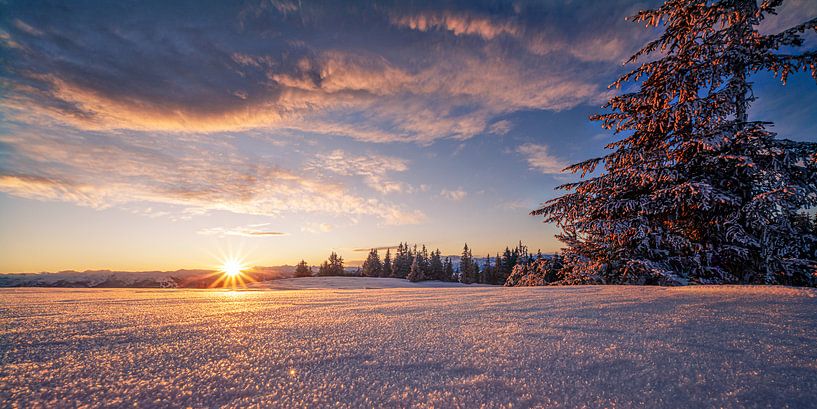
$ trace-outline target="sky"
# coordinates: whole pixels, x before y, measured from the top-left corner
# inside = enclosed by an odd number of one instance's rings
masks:
[[[0,272],[58,271],[68,269],[163,270],[212,267],[225,257],[241,257],[250,265],[294,264],[301,259],[317,265],[333,250],[352,262],[364,259],[368,248],[393,246],[402,241],[424,244],[457,255],[466,241],[477,255],[491,254],[521,240],[532,250],[557,251],[556,229],[527,214],[540,203],[557,196],[556,186],[576,179],[559,171],[568,164],[599,155],[614,136],[589,119],[615,91],[606,86],[630,68],[621,63],[658,32],[624,20],[656,1],[462,1],[326,2],[275,0],[232,2],[173,1],[48,2],[0,1]],[[774,121],[779,137],[817,142],[817,86],[806,74],[797,74],[784,86],[768,75],[756,75],[752,118]],[[791,0],[763,28],[774,31],[817,16],[817,1]]]

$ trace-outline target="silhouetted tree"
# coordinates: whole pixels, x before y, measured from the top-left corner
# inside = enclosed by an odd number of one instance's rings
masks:
[[[339,276],[346,275],[343,264],[343,258],[339,256],[334,252],[332,252],[329,257],[319,268],[318,275],[321,276]]]
[[[455,281],[455,274],[452,261],[451,261],[450,257],[446,257],[444,264],[444,272],[443,281]]]
[[[464,246],[459,265],[459,280],[461,283],[470,284],[476,282],[477,276],[479,270],[477,265],[473,258],[471,251],[466,243]]]
[[[302,261],[297,264],[294,275],[296,277],[307,277],[312,276],[312,272],[311,269],[304,260],[300,260]]]
[[[392,277],[393,275],[391,255],[390,249],[387,249],[387,252],[384,258],[383,267],[381,271],[381,277]]]
[[[430,279],[445,281],[445,274],[443,262],[441,258],[441,254],[439,249],[435,249],[437,250],[431,253],[431,257],[429,262],[430,268]]]

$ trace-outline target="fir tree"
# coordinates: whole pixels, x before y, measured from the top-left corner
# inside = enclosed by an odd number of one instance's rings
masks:
[[[453,264],[450,258],[451,257],[446,257],[444,264],[444,276],[443,280],[446,281],[454,281],[455,279],[455,273],[453,268]]]
[[[425,278],[422,267],[420,259],[421,258],[418,253],[414,258],[411,265],[409,274],[407,276],[407,280],[414,282],[425,280]]]
[[[332,252],[329,257],[319,268],[318,275],[321,276],[341,276],[345,275],[345,272],[343,264],[343,258],[339,256],[334,252]]]
[[[297,265],[294,273],[294,277],[308,277],[312,275],[312,272],[310,268],[304,260],[301,260]]]
[[[491,259],[490,254],[487,254],[486,259],[485,265],[483,269],[482,274],[480,277],[480,283],[487,284],[496,284],[496,278],[494,272],[495,271],[491,264]]]
[[[367,258],[364,262],[362,266],[361,272],[362,276],[369,277],[380,277],[382,274],[383,267],[376,249],[371,249]]]
[[[399,243],[393,263],[393,276],[397,278],[406,278],[410,270],[411,264],[413,261],[413,256],[407,243]]]
[[[801,251],[809,235],[794,226],[796,212],[817,204],[817,144],[778,139],[766,129],[768,122],[749,121],[748,108],[755,99],[748,77],[757,72],[772,72],[785,83],[788,74],[809,69],[817,79],[817,53],[813,50],[798,54],[793,52],[803,45],[803,31],[817,29],[817,18],[776,34],[760,34],[756,27],[779,7],[782,0],[768,0],[758,5],[755,0],[669,0],[657,9],[640,12],[633,20],[665,28],[663,34],[636,53],[628,62],[649,59],[614,83],[615,88],[634,81],[638,90],[611,98],[607,106],[611,111],[591,117],[623,137],[606,146],[614,152],[570,166],[565,170],[581,174],[583,180],[559,187],[570,192],[532,212],[563,228],[558,238],[565,243],[565,282],[634,283],[768,283],[816,285],[814,255],[804,259]],[[587,178],[602,163],[604,171]]]
[[[393,273],[392,267],[391,254],[390,249],[387,249],[387,252],[384,258],[383,264],[383,268],[382,268],[380,277],[392,277]]]
[[[476,264],[473,260],[471,251],[466,243],[464,246],[462,254],[460,259],[459,272],[459,280],[461,283],[470,284],[475,282],[475,268],[474,268]]]
[[[431,268],[429,256],[426,246],[422,245],[421,249],[415,257],[419,259],[418,262],[424,281],[425,280],[431,279]]]
[[[436,251],[432,252],[429,264],[430,264],[430,279],[435,280],[445,281],[445,274],[443,262],[441,258],[441,254],[439,249],[436,249]]]

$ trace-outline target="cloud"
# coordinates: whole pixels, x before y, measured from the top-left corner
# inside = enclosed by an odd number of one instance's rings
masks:
[[[160,134],[107,133],[79,132],[61,128],[53,129],[41,128],[36,131],[17,129],[0,137],[0,155],[7,157],[0,164],[0,190],[15,196],[43,200],[68,202],[95,208],[103,208],[141,202],[175,205],[190,214],[221,210],[242,214],[276,216],[287,213],[315,213],[339,215],[373,215],[388,224],[414,223],[423,216],[416,210],[407,210],[389,202],[356,194],[345,185],[297,169],[293,170],[274,165],[277,159],[264,155],[248,156],[222,136],[189,135],[182,138]]]
[[[513,111],[534,109],[563,110],[585,103],[599,104],[607,95],[597,69],[581,62],[604,60],[629,45],[627,33],[606,36],[612,24],[595,37],[581,36],[579,45],[566,42],[568,26],[548,21],[530,21],[526,15],[546,15],[537,10],[490,15],[481,10],[400,10],[398,6],[372,9],[365,5],[346,7],[325,5],[320,12],[301,9],[291,2],[258,3],[241,8],[225,3],[184,11],[187,19],[183,27],[169,17],[181,11],[179,5],[151,5],[127,12],[122,5],[92,8],[75,3],[58,7],[12,2],[10,15],[20,16],[9,28],[4,47],[9,53],[8,97],[0,103],[7,115],[36,124],[48,120],[85,130],[130,130],[148,132],[222,132],[258,129],[340,135],[368,142],[410,142],[428,144],[440,139],[467,139],[487,131],[502,131],[488,126],[494,117]],[[469,42],[439,41],[429,48],[427,38],[403,36],[400,31],[405,28],[424,32],[441,29],[441,35],[475,37],[490,42],[486,46]],[[606,23],[618,18],[620,11],[608,18],[602,6],[591,12]],[[379,44],[362,27],[378,30]],[[365,17],[371,25],[348,24]],[[106,18],[113,13],[123,17],[114,22]]]
[[[268,223],[261,223],[243,226],[227,227],[216,227],[200,229],[197,234],[206,235],[215,235],[220,237],[229,236],[256,237],[261,237],[284,236],[288,233],[267,230],[265,227],[271,225]]]
[[[517,147],[517,152],[522,154],[526,159],[530,169],[539,171],[544,174],[560,174],[561,172],[568,164],[559,158],[554,156],[549,152],[549,148],[545,145],[541,145],[529,143]]]
[[[496,135],[504,135],[509,132],[513,125],[510,121],[506,120],[500,120],[490,125],[489,130],[490,133]]]
[[[392,19],[393,24],[420,31],[439,30],[447,30],[457,36],[466,35],[475,35],[487,40],[491,40],[501,35],[506,35],[517,37],[521,35],[523,31],[520,27],[512,22],[497,20],[484,16],[480,16],[467,13],[455,13],[448,11],[441,12],[431,12],[413,15],[399,16]]]
[[[392,25],[422,32],[446,31],[455,36],[476,36],[487,42],[513,40],[527,52],[539,56],[564,54],[584,62],[622,62],[649,39],[650,32],[644,30],[638,31],[626,30],[623,23],[625,17],[635,13],[634,3],[616,4],[610,3],[610,7],[597,7],[572,13],[562,9],[571,5],[548,4],[544,21],[527,19],[528,14],[542,16],[541,11],[535,4],[519,5],[513,13],[493,15],[483,15],[471,10],[427,10],[407,15],[396,15],[391,20]],[[573,29],[565,25],[565,20],[578,18],[590,21],[573,21]]]
[[[335,226],[327,223],[321,223],[309,222],[305,226],[301,227],[301,231],[312,233],[325,233],[334,230]]]
[[[394,245],[392,246],[379,246],[368,248],[357,248],[353,249],[353,251],[358,252],[368,252],[372,250],[373,249],[379,251],[394,249],[395,249],[399,246]]]
[[[620,0],[578,10],[571,4],[505,3],[487,6],[476,3],[401,2],[374,7],[365,3],[330,3],[305,7],[299,2],[282,0],[202,4],[194,8],[176,2],[148,3],[137,9],[116,1],[104,4],[7,2],[0,18],[0,51],[7,57],[0,78],[4,93],[0,106],[4,123],[0,133],[0,191],[37,200],[62,201],[97,208],[163,204],[189,217],[215,211],[268,216],[302,213],[373,217],[386,226],[425,221],[425,214],[389,200],[389,193],[431,190],[401,182],[396,175],[409,172],[407,160],[391,156],[351,153],[349,148],[315,156],[293,145],[305,139],[314,144],[324,135],[371,143],[408,142],[424,147],[444,139],[462,141],[486,133],[507,134],[512,123],[499,119],[517,111],[559,110],[603,102],[609,94],[600,78],[613,78],[619,67],[608,64],[642,38],[620,27],[633,5]],[[463,200],[465,190],[442,190],[441,195],[451,200]],[[357,190],[361,183],[378,194]],[[254,134],[264,134],[249,141],[241,139]]]
[[[513,211],[526,210],[526,211],[532,209],[533,207],[529,201],[525,200],[513,200],[509,201],[505,201],[501,202],[496,206],[501,209]]]
[[[445,198],[452,201],[460,201],[467,196],[467,192],[460,188],[454,190],[442,189],[440,195]]]
[[[781,6],[777,8],[777,15],[770,15],[760,24],[759,31],[765,34],[776,33],[790,28],[817,16],[817,3],[812,0],[786,0]],[[811,34],[812,40],[814,39],[813,33]]]
[[[330,172],[344,176],[358,176],[363,177],[366,185],[382,194],[414,191],[411,187],[401,182],[391,180],[387,177],[390,172],[405,172],[408,168],[408,161],[399,158],[379,155],[355,156],[338,149],[328,153],[316,155],[316,158],[308,163],[307,168]]]

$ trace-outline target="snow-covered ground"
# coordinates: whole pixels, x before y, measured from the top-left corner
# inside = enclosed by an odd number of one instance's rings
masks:
[[[389,278],[354,277],[339,277],[309,277],[281,279],[252,283],[250,288],[257,289],[279,289],[294,290],[317,289],[382,289],[405,288],[448,288],[455,287],[472,288],[481,287],[484,285],[468,285],[455,282],[428,281],[412,282],[405,279]]]
[[[817,297],[815,290],[765,287],[673,287],[590,287],[528,288],[479,287],[223,291],[219,290],[105,289],[0,289],[0,407],[36,407],[115,406],[172,407],[260,406],[265,407],[403,407],[407,406],[484,407],[817,407]],[[359,287],[354,278],[330,278],[309,285]]]

